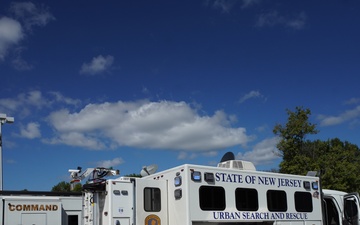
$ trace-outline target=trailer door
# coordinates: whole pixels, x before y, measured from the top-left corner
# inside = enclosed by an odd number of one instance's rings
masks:
[[[359,197],[358,193],[352,193],[344,196],[344,225],[358,225],[360,224],[359,221]]]
[[[20,224],[25,225],[47,225],[47,217],[46,213],[39,213],[35,214],[27,213],[22,213],[21,217],[22,223]]]
[[[168,213],[167,198],[167,181],[163,180],[137,180],[136,185],[136,225],[167,225],[168,218],[167,211]]]

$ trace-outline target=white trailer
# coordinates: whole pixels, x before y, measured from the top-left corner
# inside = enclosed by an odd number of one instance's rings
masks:
[[[344,224],[353,225],[359,224],[359,220],[345,213],[347,204],[342,203],[336,203],[344,206],[344,212],[337,208],[339,217],[337,221],[328,221],[327,213],[331,207],[325,208],[324,200],[319,178],[311,176],[302,176],[256,171],[254,166],[248,162],[232,160],[221,163],[216,167],[185,164],[165,171],[153,174],[140,178],[120,177],[116,179],[100,180],[94,179],[83,187],[83,218],[82,225],[220,225],[227,224],[236,225],[241,224],[268,225],[272,224],[281,225],[340,225]],[[358,195],[351,195],[348,200],[355,204],[348,204],[352,206],[352,216],[359,213]],[[331,192],[326,196],[331,198]]]
[[[51,192],[30,192],[8,191],[0,191],[0,211],[1,225],[77,225],[81,224],[82,196],[77,194],[67,194],[67,195]]]

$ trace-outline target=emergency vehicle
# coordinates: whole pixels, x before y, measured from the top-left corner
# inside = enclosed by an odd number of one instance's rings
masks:
[[[81,225],[82,198],[81,193],[65,193],[49,192],[27,191],[0,191],[0,211],[1,225]]]
[[[222,225],[226,224],[233,225],[243,224],[250,225],[326,225],[359,224],[359,198],[358,194],[334,193],[328,190],[325,198],[320,186],[320,179],[315,176],[303,176],[257,171],[251,162],[236,160],[227,153],[216,167],[186,164],[166,170],[162,172],[154,173],[156,166],[147,167],[142,170],[143,178],[127,177],[121,177],[114,179],[104,179],[105,175],[113,175],[118,173],[114,170],[101,168],[93,172],[92,177],[83,187],[83,206],[82,225]],[[79,181],[85,176],[79,175],[80,170],[69,170],[73,179]]]

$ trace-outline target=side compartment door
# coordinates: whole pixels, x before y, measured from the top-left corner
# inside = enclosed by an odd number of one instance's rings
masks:
[[[167,225],[168,223],[167,186],[167,180],[146,180],[138,179],[136,182],[136,225]]]
[[[344,196],[344,225],[359,225],[359,207],[360,203],[359,199],[359,194],[357,193],[351,193]]]

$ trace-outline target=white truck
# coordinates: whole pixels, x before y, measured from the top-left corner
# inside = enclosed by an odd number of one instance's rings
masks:
[[[227,225],[271,225],[359,225],[358,213],[359,209],[359,196],[355,194],[337,193],[327,190],[325,195],[321,190],[319,178],[314,176],[302,176],[256,171],[252,163],[244,161],[230,159],[221,161],[216,167],[186,164],[157,173],[147,172],[146,176],[141,178],[129,177],[121,177],[114,179],[103,179],[93,178],[88,183],[83,185],[83,196],[82,225]],[[73,179],[79,181],[80,176],[72,172]]]
[[[0,211],[1,225],[81,225],[82,198],[81,195],[75,193],[71,193],[39,192],[17,191],[0,191]]]

